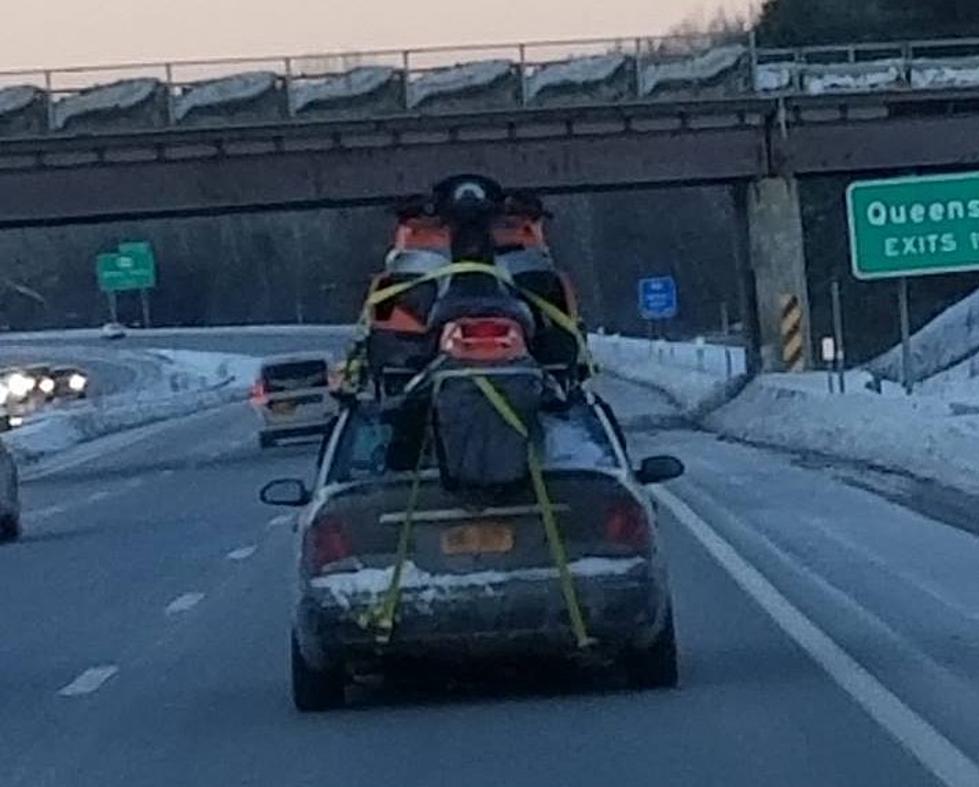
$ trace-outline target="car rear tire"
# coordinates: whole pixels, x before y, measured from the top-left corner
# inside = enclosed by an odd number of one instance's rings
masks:
[[[664,626],[660,634],[651,646],[631,649],[626,655],[626,673],[631,686],[638,689],[675,688],[679,682],[678,660],[672,609],[668,609]]]
[[[21,531],[19,518],[15,516],[0,517],[0,541],[13,541],[19,538]]]
[[[326,670],[318,670],[308,664],[302,654],[294,635],[291,640],[291,668],[293,700],[296,708],[301,712],[320,712],[344,707],[345,701],[345,689],[346,685],[345,672],[341,664]]]

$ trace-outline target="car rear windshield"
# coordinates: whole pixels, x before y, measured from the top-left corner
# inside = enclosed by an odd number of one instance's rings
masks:
[[[327,385],[327,363],[323,360],[309,360],[311,361],[289,362],[267,366],[263,371],[263,379],[266,391],[272,393],[298,390],[308,388],[323,387]]]
[[[605,429],[596,413],[589,405],[575,405],[562,414],[542,414],[541,421],[544,436],[542,461],[547,469],[612,469],[619,466],[617,455]],[[378,478],[387,473],[414,469],[412,463],[398,465],[391,445],[394,429],[374,408],[361,408],[351,413],[340,438],[329,475],[329,481],[348,481]],[[436,466],[434,450],[430,445],[421,466],[430,469]]]

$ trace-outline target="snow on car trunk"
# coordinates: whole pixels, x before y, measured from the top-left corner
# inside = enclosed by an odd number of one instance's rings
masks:
[[[404,564],[400,585],[401,590],[418,592],[417,600],[423,604],[460,594],[478,593],[493,595],[500,593],[506,585],[515,582],[559,581],[557,567],[542,567],[507,570],[485,570],[459,574],[431,573],[422,569],[409,560]],[[357,606],[371,605],[381,599],[390,587],[394,569],[391,565],[386,568],[364,568],[316,577],[311,580],[311,585],[318,590],[326,591],[334,604],[347,610]],[[622,558],[589,557],[572,561],[567,565],[574,577],[603,577],[622,576],[644,565],[645,559],[640,557]]]

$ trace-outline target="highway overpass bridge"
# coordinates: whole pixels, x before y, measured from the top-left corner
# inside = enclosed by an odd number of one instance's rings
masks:
[[[758,315],[758,343],[770,365],[777,365],[780,297],[794,293],[806,305],[805,253],[797,179],[829,174],[865,175],[970,168],[979,161],[979,43],[937,61],[926,43],[842,48],[826,63],[826,49],[789,52],[758,50],[751,41],[669,55],[639,41],[632,52],[615,51],[551,61],[527,60],[528,46],[519,46],[517,60],[479,60],[412,71],[408,52],[402,69],[362,66],[314,82],[284,61],[285,79],[255,71],[184,85],[173,84],[174,65],[165,66],[166,82],[137,77],[60,94],[52,88],[54,72],[44,74],[45,90],[22,86],[0,90],[0,227],[377,202],[425,190],[435,179],[462,171],[488,172],[509,185],[558,192],[723,183],[734,190],[743,229],[739,259],[745,283],[743,299]]]

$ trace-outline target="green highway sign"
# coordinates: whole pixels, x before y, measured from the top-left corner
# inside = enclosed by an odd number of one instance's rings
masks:
[[[135,254],[119,253],[99,254],[96,259],[96,269],[99,288],[105,292],[152,289],[156,284],[155,262],[150,248],[148,255],[141,251]]]
[[[852,270],[857,278],[866,280],[979,270],[979,173],[903,178],[852,183],[847,192],[847,200]]]

